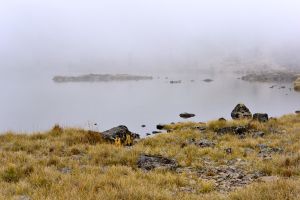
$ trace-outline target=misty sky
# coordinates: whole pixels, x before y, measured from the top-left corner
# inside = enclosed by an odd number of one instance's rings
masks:
[[[295,0],[156,0],[56,0],[0,0],[0,68],[29,69],[45,69],[55,71],[100,71],[135,69],[143,70],[147,69],[182,68],[194,68],[205,66],[214,59],[225,56],[244,56],[245,52],[255,56],[271,56],[292,61],[300,48],[300,1]]]

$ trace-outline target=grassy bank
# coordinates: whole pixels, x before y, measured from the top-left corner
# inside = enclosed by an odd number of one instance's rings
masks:
[[[277,119],[272,119],[265,123],[261,123],[248,120],[236,121],[213,121],[205,123],[181,123],[167,126],[169,132],[142,139],[132,147],[121,147],[105,142],[98,133],[75,129],[56,127],[49,132],[26,135],[19,135],[15,133],[7,133],[0,136],[0,199],[125,199],[135,200],[142,199],[230,199],[238,200],[247,199],[300,199],[300,115],[287,115]],[[261,177],[240,187],[231,187],[226,190],[220,189],[215,178],[220,167],[231,165],[246,174],[256,171],[260,173]],[[156,169],[148,171],[143,171],[137,167],[137,160],[141,154],[158,155],[177,160],[179,170],[172,170]],[[248,134],[242,138],[232,134],[216,135],[216,130],[223,127],[245,125],[250,126],[252,130],[263,131],[265,135],[257,137]],[[200,147],[190,141],[198,141],[204,139],[212,141],[215,146],[207,147]],[[265,152],[259,146],[264,144],[269,150]],[[227,180],[223,180],[222,184],[227,184]],[[230,148],[230,152],[226,151]]]

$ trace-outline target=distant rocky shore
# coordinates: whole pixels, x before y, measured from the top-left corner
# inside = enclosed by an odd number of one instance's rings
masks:
[[[131,75],[125,74],[118,74],[114,75],[110,74],[86,74],[88,75],[70,76],[55,76],[53,79],[53,81],[58,83],[71,82],[102,82],[121,81],[132,81],[147,80],[151,80],[154,78],[150,76],[147,76]]]
[[[263,71],[259,72],[251,72],[241,77],[242,80],[252,82],[259,82],[278,83],[292,83],[298,78],[297,73],[293,72],[285,71]]]

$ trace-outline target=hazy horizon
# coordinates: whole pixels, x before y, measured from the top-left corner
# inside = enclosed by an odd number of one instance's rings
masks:
[[[106,72],[115,71],[119,72],[134,71],[171,71],[181,69],[204,69],[213,66],[217,66],[225,60],[229,60],[264,62],[276,67],[298,67],[300,62],[296,55],[300,48],[300,2],[291,0],[285,1],[239,1],[235,0],[223,1],[182,1],[178,0],[150,1],[129,0],[125,1],[63,1],[14,0],[0,2],[0,61],[2,72],[6,69],[13,69],[26,71],[30,69],[41,71],[62,72]]]

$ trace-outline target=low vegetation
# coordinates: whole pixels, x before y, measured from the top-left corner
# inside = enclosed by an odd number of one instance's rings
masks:
[[[206,123],[179,123],[167,126],[168,132],[139,140],[135,145],[126,147],[106,142],[99,133],[77,129],[63,128],[57,125],[47,133],[24,134],[7,133],[0,136],[0,199],[110,199],[114,200],[125,199],[131,200],[150,199],[156,200],[181,199],[185,200],[200,199],[218,200],[225,199],[241,200],[278,199],[300,199],[300,115],[287,115],[277,119],[271,119],[265,123],[248,120],[224,121],[213,121]],[[138,168],[137,161],[142,154],[153,155],[159,155],[176,160],[179,167],[175,170],[168,170],[159,168],[147,171]],[[220,181],[215,179],[223,175],[217,174],[223,168],[233,169],[246,176],[251,173],[257,172],[260,176],[255,180],[237,185],[224,178]],[[232,126],[246,126],[265,133],[258,137],[248,134],[241,138],[234,134],[216,134],[217,129]],[[213,142],[214,146],[200,147],[196,142],[204,139]]]

